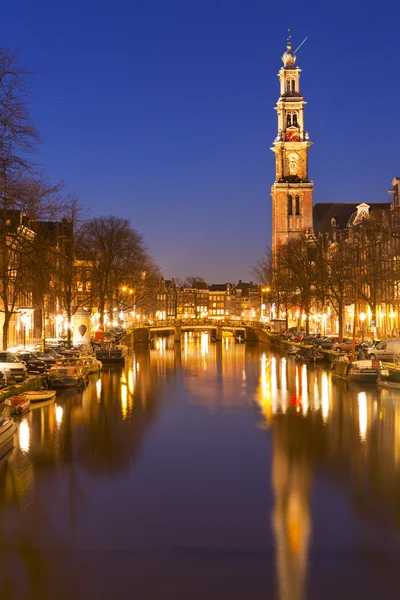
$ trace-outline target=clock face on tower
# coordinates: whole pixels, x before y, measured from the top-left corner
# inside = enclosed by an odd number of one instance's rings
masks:
[[[286,140],[289,141],[298,141],[299,139],[299,133],[297,129],[288,129],[286,132]]]

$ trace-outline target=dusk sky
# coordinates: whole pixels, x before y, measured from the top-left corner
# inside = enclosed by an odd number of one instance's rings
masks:
[[[23,63],[37,74],[30,79],[35,97],[31,109],[44,139],[38,157],[52,180],[64,179],[68,191],[75,193],[94,215],[113,213],[130,218],[134,227],[142,234],[165,276],[201,275],[210,283],[251,279],[250,266],[260,257],[266,244],[270,244],[271,224],[270,187],[274,180],[274,156],[270,149],[277,130],[275,106],[279,91],[277,75],[286,44],[287,26],[292,28],[294,50],[307,35],[308,39],[299,51],[297,63],[302,69],[301,89],[306,101],[305,125],[313,142],[309,158],[309,174],[315,185],[314,202],[368,202],[387,201],[392,178],[400,175],[399,116],[400,109],[399,2],[312,1],[293,3],[260,0],[234,1],[147,0],[130,2],[22,0],[2,6],[2,46],[19,47]]]

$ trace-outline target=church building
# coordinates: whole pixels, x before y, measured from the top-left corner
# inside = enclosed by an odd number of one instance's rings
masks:
[[[304,113],[305,101],[300,89],[300,77],[301,69],[296,64],[296,56],[291,47],[290,34],[287,43],[287,48],[282,57],[283,65],[278,74],[280,85],[280,95],[276,107],[278,123],[278,134],[274,141],[272,150],[275,154],[276,160],[276,172],[275,181],[271,188],[272,204],[272,249],[274,254],[278,245],[287,243],[289,239],[296,236],[302,231],[312,230],[312,210],[313,182],[309,180],[308,171],[308,152],[312,143],[305,128]]]

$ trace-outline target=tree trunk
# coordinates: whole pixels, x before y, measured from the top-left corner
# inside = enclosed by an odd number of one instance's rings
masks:
[[[42,352],[45,352],[46,329],[46,321],[45,312],[43,308],[41,310],[41,322],[42,326],[41,337],[41,348]]]
[[[67,309],[67,344],[69,348],[72,344],[72,338],[71,323],[72,313],[70,304],[68,304]]]
[[[378,334],[377,321],[376,316],[376,303],[375,301],[371,301],[370,305],[371,311],[371,324],[374,323],[375,330],[377,334]],[[373,335],[375,338],[374,334],[373,332]],[[379,335],[378,335],[378,339],[379,339]]]
[[[99,319],[101,328],[104,328],[104,320],[105,302],[105,298],[103,293],[100,293],[99,296],[99,307],[100,319]]]
[[[8,342],[9,326],[11,318],[11,314],[7,313],[4,314],[4,319],[2,337],[2,346],[4,352],[8,349]]]
[[[307,337],[309,334],[309,309],[307,309],[306,312],[305,329],[305,333]]]
[[[344,333],[344,328],[343,307],[343,298],[340,298],[338,305],[338,324],[339,330],[338,332],[339,338],[342,342],[343,341]]]

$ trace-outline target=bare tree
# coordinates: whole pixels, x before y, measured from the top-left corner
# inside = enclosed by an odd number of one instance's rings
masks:
[[[268,303],[275,304],[278,318],[284,314],[286,321],[286,327],[288,324],[288,310],[293,299],[295,292],[294,284],[286,267],[286,246],[278,246],[275,256],[273,256],[271,248],[267,246],[264,251],[263,255],[252,268],[252,273],[257,283],[264,287],[263,297]]]
[[[351,288],[354,282],[354,267],[355,269],[354,256],[347,235],[339,232],[333,241],[328,240],[323,235],[316,239],[316,273],[315,284],[319,297],[322,302],[328,300],[337,315],[339,330],[339,338],[343,340],[344,332],[344,312],[345,302],[349,300]]]
[[[309,334],[309,318],[312,306],[316,297],[315,284],[316,277],[315,256],[315,246],[306,234],[300,234],[297,238],[289,240],[287,244],[281,246],[279,250],[279,258],[280,270],[284,279],[288,283],[287,293],[291,293],[292,297],[291,304],[299,307],[304,313],[306,317],[306,333]]]
[[[122,308],[126,310],[140,306],[146,307],[146,303],[151,301],[153,295],[155,304],[159,278],[159,271],[147,250],[142,236],[132,228],[129,220],[111,215],[90,219],[85,226],[85,234],[82,243],[82,248],[90,263],[91,275],[97,297],[101,325],[104,323],[104,316],[106,308],[112,320],[114,312]]]
[[[54,278],[54,283],[59,309],[65,313],[67,321],[67,343],[71,344],[71,321],[73,316],[80,308],[85,307],[91,308],[94,290],[91,280],[91,268],[90,259],[86,255],[83,245],[85,221],[89,210],[82,206],[75,196],[67,195],[63,200],[61,209],[62,219],[61,223],[62,231],[59,237],[56,252],[52,257]]]

